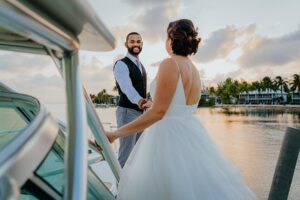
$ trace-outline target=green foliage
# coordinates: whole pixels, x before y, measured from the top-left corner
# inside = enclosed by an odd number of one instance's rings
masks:
[[[276,76],[276,77],[273,81],[273,83],[275,87],[275,89],[280,90],[282,94],[284,92],[282,91],[289,92],[288,81],[280,76]]]
[[[211,86],[208,90],[210,94],[214,94],[220,97],[223,104],[230,104],[235,103],[241,93],[246,92],[248,95],[249,91],[253,91],[252,90],[262,91],[266,89],[279,90],[281,91],[281,96],[283,96],[283,92],[289,93],[288,94],[288,98],[291,91],[298,91],[300,95],[300,74],[294,74],[293,76],[293,80],[289,81],[284,78],[280,77],[282,76],[276,76],[272,81],[272,77],[266,76],[262,79],[258,81],[254,81],[249,83],[247,81],[243,80],[237,81],[239,80],[233,80],[230,78],[228,78],[223,82],[218,83],[216,88],[212,87]],[[290,100],[290,98],[287,99]]]
[[[295,92],[296,90],[300,95],[300,74],[295,74],[294,73],[293,78],[290,82],[291,88],[290,87],[291,91]]]
[[[198,104],[198,107],[210,107],[215,105],[215,99],[216,98],[212,97],[207,100],[205,98],[201,98]]]
[[[294,74],[292,80],[288,81],[287,79],[280,77],[282,76],[276,76],[272,81],[272,77],[266,76],[260,80],[251,82],[248,82],[244,80],[235,80],[228,78],[223,82],[218,83],[217,87],[209,87],[204,90],[211,95],[220,96],[222,104],[229,104],[238,103],[239,95],[244,92],[249,93],[249,91],[255,90],[262,91],[269,88],[273,90],[281,90],[281,96],[283,96],[283,92],[287,92],[288,103],[291,99],[291,92],[298,92],[300,95],[300,74]],[[102,104],[100,103],[109,104],[114,104],[116,100],[117,96],[114,96],[107,93],[105,89],[104,89],[97,94],[90,94],[91,99],[93,103]],[[198,105],[201,107],[206,107],[215,105],[215,99],[216,98],[212,97],[207,100],[205,98],[201,98]],[[150,93],[147,93],[147,97],[151,99]],[[113,88],[116,90],[116,87]]]
[[[105,89],[101,90],[103,91],[100,91],[97,95],[91,94],[90,95],[92,102],[98,104],[114,104],[114,100],[116,97],[107,93]]]

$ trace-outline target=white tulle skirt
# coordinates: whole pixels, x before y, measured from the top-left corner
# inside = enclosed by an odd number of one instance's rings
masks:
[[[133,150],[128,160],[121,173],[121,177],[118,189],[118,199],[121,200],[241,200],[256,199],[255,195],[246,185],[237,168],[221,153],[208,135],[205,129],[198,119],[192,113],[178,117],[174,116],[167,116],[150,127],[146,129]]]

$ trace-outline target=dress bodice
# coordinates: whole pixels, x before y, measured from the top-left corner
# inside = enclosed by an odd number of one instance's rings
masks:
[[[197,104],[191,105],[186,105],[186,101],[185,96],[181,75],[179,75],[179,78],[177,84],[176,90],[174,95],[167,112],[166,115],[167,116],[184,116],[187,114],[191,114],[195,112],[197,108]],[[151,83],[150,86],[150,94],[152,98],[153,99],[154,99],[156,84],[155,78]]]

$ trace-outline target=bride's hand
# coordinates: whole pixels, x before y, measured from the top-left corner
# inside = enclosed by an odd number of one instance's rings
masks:
[[[147,102],[143,104],[142,108],[144,109],[147,108],[151,108],[153,104],[154,103],[150,100],[147,100]]]
[[[92,145],[100,152],[103,150],[100,145],[95,141],[97,140],[89,140],[89,144]]]
[[[105,131],[105,135],[106,135],[110,143],[113,143],[115,139],[117,139],[118,138],[115,133],[116,132]]]

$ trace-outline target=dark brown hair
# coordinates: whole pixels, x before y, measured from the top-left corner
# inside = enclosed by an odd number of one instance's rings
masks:
[[[201,38],[196,36],[198,36],[197,28],[196,30],[191,20],[185,19],[181,19],[173,22],[170,22],[167,30],[168,36],[171,39],[172,43],[172,49],[174,54],[179,55],[186,56],[197,53],[199,42],[200,44]]]
[[[135,32],[131,32],[127,34],[126,39],[126,43],[128,40],[130,35],[141,35],[139,33]]]

